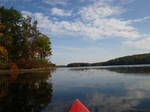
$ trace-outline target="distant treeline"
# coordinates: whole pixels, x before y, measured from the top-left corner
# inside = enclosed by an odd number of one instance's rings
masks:
[[[91,64],[89,63],[71,63],[66,66],[68,67],[78,67],[87,66],[91,66]]]
[[[103,66],[118,65],[129,65],[144,64],[150,64],[150,53],[146,53],[148,54],[143,54],[128,56],[122,57],[110,60],[105,62],[91,63],[71,63],[66,66],[68,67],[76,67],[91,66]]]

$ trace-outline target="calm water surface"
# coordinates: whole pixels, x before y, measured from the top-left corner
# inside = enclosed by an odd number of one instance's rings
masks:
[[[108,68],[101,68],[97,67],[87,68],[57,68],[56,71],[50,72],[33,73],[23,74],[16,74],[0,75],[0,112],[66,112],[69,107],[77,97],[88,107],[91,112],[150,112],[150,66],[143,67],[145,66],[127,67],[123,67],[119,68],[118,67]]]

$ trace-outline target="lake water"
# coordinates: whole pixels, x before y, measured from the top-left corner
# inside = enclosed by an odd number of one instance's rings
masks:
[[[22,74],[16,74],[0,75],[0,112],[66,112],[67,110],[72,104],[77,97],[91,112],[150,112],[150,66],[129,66],[131,67],[122,66],[121,68],[115,67],[110,67],[112,68],[107,67],[99,68],[101,67],[75,68],[58,68],[52,72],[45,72]]]

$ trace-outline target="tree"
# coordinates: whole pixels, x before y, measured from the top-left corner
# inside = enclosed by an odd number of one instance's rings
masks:
[[[11,60],[15,60],[19,58],[19,52],[21,51],[20,47],[22,46],[20,42],[21,40],[21,29],[20,24],[21,26],[22,17],[21,13],[12,8],[8,9],[6,9],[3,7],[1,7],[0,10],[0,17],[1,25],[3,25],[6,27],[2,29],[1,29],[0,33],[3,33],[3,35],[0,40],[1,45],[4,46],[11,55],[9,55],[9,57]]]
[[[8,54],[7,50],[2,46],[0,46],[0,58],[1,62],[6,63]]]
[[[51,55],[51,49],[50,44],[51,44],[48,37],[45,35],[41,34],[38,38],[36,38],[34,42],[35,46],[33,47],[35,47],[37,52],[40,56],[41,60],[42,59],[50,55]]]
[[[0,46],[3,46],[7,51],[9,55],[8,56],[9,62],[13,62],[17,64],[21,67],[25,66],[26,65],[32,65],[32,60],[38,59],[40,56],[40,59],[45,59],[46,57],[51,55],[51,52],[50,39],[45,35],[40,32],[37,27],[37,21],[32,21],[31,17],[27,16],[29,17],[24,18],[20,12],[12,8],[8,9],[4,8],[5,7],[0,7]]]

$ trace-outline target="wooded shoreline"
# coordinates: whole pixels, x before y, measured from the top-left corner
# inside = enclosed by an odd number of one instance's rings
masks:
[[[48,67],[55,66],[49,59],[49,58],[52,54],[51,47],[51,42],[49,37],[41,32],[39,30],[37,26],[38,26],[38,22],[36,20],[32,20],[32,18],[28,16],[26,17],[19,11],[18,11],[13,8],[6,8],[2,6],[0,8],[0,70],[11,69],[29,69],[29,71],[33,71],[38,70],[33,68],[42,68]]]
[[[52,70],[55,70],[57,68],[55,67],[46,67],[44,68],[39,68],[25,69],[18,69],[16,72],[21,73],[26,73],[39,72],[44,72]],[[10,69],[6,70],[0,70],[0,75],[3,74],[9,74],[13,71],[14,72],[16,71],[14,71]]]
[[[90,63],[81,63],[83,62],[77,63],[71,63],[66,66],[69,67],[81,67],[96,66],[107,66],[122,65],[137,65],[150,64],[150,53],[146,53],[144,54],[140,54],[128,56],[121,57],[109,60],[104,62]]]

